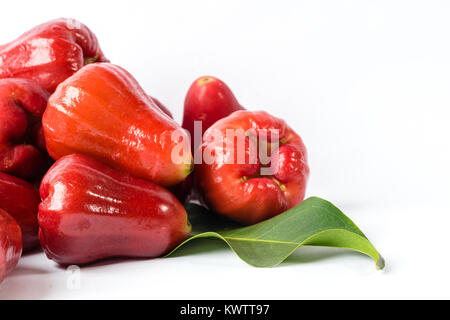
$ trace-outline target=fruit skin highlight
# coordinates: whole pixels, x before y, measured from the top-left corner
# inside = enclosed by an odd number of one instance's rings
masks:
[[[108,63],[99,63],[86,66],[58,86],[57,90],[50,98],[42,121],[47,149],[51,157],[56,160],[66,155],[77,153],[88,155],[109,165],[116,169],[126,171],[136,176],[164,186],[171,186],[183,181],[192,170],[192,158],[188,135],[175,121],[165,114],[143,90],[135,79],[124,68]]]
[[[0,209],[0,283],[3,281],[7,274],[13,270],[17,264],[21,256],[22,250],[22,238],[20,226],[17,223],[6,211]]]
[[[108,61],[103,54],[95,34],[84,25],[77,20],[64,18],[60,18],[37,26],[28,31],[15,40],[9,43],[0,46],[0,78],[22,78],[34,80],[50,93],[54,92],[58,84],[60,83],[83,67],[84,65],[95,62],[106,62]]]
[[[22,231],[23,252],[26,252],[36,248],[39,244],[38,233],[38,222],[37,217],[40,200],[39,194],[35,187],[29,183],[16,177],[0,172],[0,209],[5,211],[17,221]]]
[[[42,116],[46,108],[48,99],[50,94],[34,81],[23,79],[0,79],[0,171],[31,181],[41,178],[50,165],[50,159],[46,150],[41,121]]]
[[[227,116],[236,110],[245,110],[239,103],[231,90],[224,82],[217,78],[210,76],[204,76],[195,80],[192,84],[185,98],[182,127],[189,131],[191,138],[191,147],[194,153],[198,146],[194,146],[194,121],[202,121],[202,136],[207,129],[217,121]],[[199,145],[202,142],[198,141]]]
[[[60,264],[84,264],[110,257],[132,257],[151,258],[160,256],[170,251],[187,237],[191,230],[185,209],[173,195],[165,189],[151,182],[134,177],[127,173],[118,171],[84,155],[69,155],[58,160],[44,177],[40,189],[42,201],[39,207],[39,235],[42,246],[48,258]]]
[[[238,111],[225,118],[218,121],[205,132],[201,146],[203,155],[213,154],[216,160],[209,164],[204,156],[201,164],[196,165],[195,174],[195,179],[197,187],[201,192],[207,205],[214,211],[243,224],[250,225],[265,220],[283,212],[299,203],[304,199],[309,170],[306,149],[299,135],[294,132],[284,121],[265,112]],[[270,162],[262,165],[258,145],[263,137],[264,130],[277,129],[279,136],[279,147],[273,144],[275,140],[275,135],[268,134],[267,147]],[[235,138],[234,146],[226,143],[231,139],[226,134],[226,129],[232,129],[234,133],[241,131],[237,136],[245,141],[244,153],[245,161],[238,162],[239,153],[238,148],[239,144]],[[267,170],[271,167],[269,175],[261,174],[263,169]],[[248,134],[249,129],[253,129],[254,134]]]

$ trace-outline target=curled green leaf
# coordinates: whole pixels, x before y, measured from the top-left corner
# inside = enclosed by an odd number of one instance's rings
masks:
[[[372,258],[376,263],[377,269],[383,269],[385,265],[383,258],[357,226],[335,206],[326,200],[316,197],[311,197],[290,210],[270,219],[248,227],[240,227],[234,223],[221,218],[194,204],[188,204],[186,209],[194,229],[191,237],[186,240],[172,251],[168,256],[188,242],[198,238],[216,238],[221,239],[243,260],[250,265],[258,267],[273,267],[278,265],[299,248],[304,245],[335,247],[348,249],[360,252]]]

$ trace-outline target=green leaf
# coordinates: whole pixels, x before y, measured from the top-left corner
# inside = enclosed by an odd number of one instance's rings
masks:
[[[171,252],[168,256],[188,242],[198,238],[219,238],[226,242],[231,249],[243,260],[250,265],[258,267],[271,267],[276,266],[282,262],[297,249],[304,245],[322,246],[343,248],[358,251],[372,258],[376,263],[377,269],[383,269],[385,264],[384,260],[367,238],[355,224],[336,207],[328,201],[315,197],[311,197],[290,210],[270,219],[248,227],[242,227],[230,221],[220,217],[195,204],[188,204],[186,208],[193,227],[192,236],[186,240]]]

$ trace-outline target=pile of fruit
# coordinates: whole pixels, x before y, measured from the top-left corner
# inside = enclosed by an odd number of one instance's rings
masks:
[[[23,252],[34,250],[40,244],[48,258],[64,265],[89,263],[109,257],[157,257],[168,253],[189,236],[191,228],[183,202],[195,201],[217,213],[244,225],[251,225],[273,217],[300,203],[304,198],[309,171],[305,147],[300,137],[282,120],[262,111],[252,112],[242,107],[225,83],[214,77],[202,77],[194,81],[186,96],[182,127],[174,121],[170,112],[156,99],[145,92],[131,74],[106,59],[94,34],[84,25],[73,19],[58,19],[35,27],[14,41],[0,46],[0,282],[16,265]]]

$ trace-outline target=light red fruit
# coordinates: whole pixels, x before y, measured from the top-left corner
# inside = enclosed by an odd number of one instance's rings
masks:
[[[50,98],[42,121],[47,149],[51,157],[56,160],[66,155],[77,153],[88,155],[116,169],[128,172],[138,177],[143,178],[164,186],[171,186],[183,181],[192,170],[192,157],[187,134],[175,121],[166,115],[144,91],[132,75],[119,66],[107,63],[99,63],[86,66],[59,85],[57,90]]]
[[[183,241],[189,234],[191,229],[185,209],[169,191],[149,181],[137,178],[128,173],[115,170],[87,156],[74,154],[64,157],[58,160],[45,176],[41,184],[40,191],[42,201],[39,207],[39,235],[42,247],[49,258],[61,264],[84,264],[110,257],[137,257],[150,258],[160,256],[167,253]]]
[[[253,224],[275,216],[296,205],[304,199],[309,170],[306,149],[299,135],[292,130],[284,121],[265,112],[238,111],[217,122],[206,131],[203,137],[202,151],[204,156],[201,164],[196,165],[195,178],[197,186],[203,195],[205,201],[212,210],[229,218],[247,225]],[[233,145],[227,143],[231,140],[227,135],[227,129],[237,133]],[[239,145],[238,139],[245,141],[244,153],[238,149]],[[214,155],[215,159],[213,163],[206,163],[208,154]],[[267,155],[267,163],[260,155]],[[245,154],[244,158],[239,158],[239,154]],[[276,134],[271,132],[278,132],[278,139]]]
[[[43,88],[50,92],[54,92],[57,85],[86,65],[95,62],[106,62],[107,60],[104,56],[94,33],[77,20],[71,19],[61,18],[44,23],[33,28],[22,35],[15,40],[6,44],[0,45],[0,78],[21,78],[33,80],[40,84]]]
[[[197,146],[194,145],[194,121],[202,121],[202,127],[201,135],[211,126],[217,121],[227,116],[236,110],[245,110],[240,104],[229,87],[225,83],[219,79],[211,76],[204,76],[195,80],[192,84],[186,96],[184,106],[184,111],[182,127],[189,131],[191,138],[191,147],[194,153]],[[198,143],[201,144],[201,137]]]

